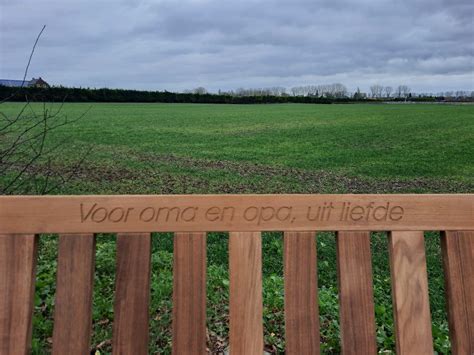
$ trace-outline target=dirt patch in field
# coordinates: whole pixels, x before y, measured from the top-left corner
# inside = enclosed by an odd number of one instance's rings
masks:
[[[474,191],[474,184],[440,179],[417,178],[409,180],[392,179],[388,180],[353,177],[322,170],[318,171],[262,165],[244,162],[203,160],[169,155],[137,155],[136,159],[146,166],[142,169],[135,170],[104,165],[85,164],[76,171],[72,182],[77,181],[80,190],[80,182],[90,182],[97,186],[97,191],[89,191],[89,193],[150,193],[171,194],[194,193],[408,193],[412,192],[425,193],[462,193]],[[55,175],[67,175],[70,171],[69,167],[56,164],[53,168]],[[44,168],[38,166],[31,169],[29,173],[42,173]],[[178,171],[167,172],[171,169]]]
[[[356,193],[383,193],[424,192],[440,193],[457,192],[457,193],[474,191],[474,184],[463,183],[444,179],[437,179],[417,178],[409,180],[392,179],[388,180],[378,179],[366,179],[358,177],[352,177],[324,170],[314,171],[294,168],[262,165],[245,162],[223,161],[204,160],[170,155],[159,155],[155,156],[141,156],[142,160],[152,163],[167,164],[199,171],[224,171],[230,174],[234,174],[242,178],[251,179],[257,177],[264,178],[268,183],[275,179],[282,182],[286,186],[280,186],[283,190],[288,189],[288,191],[279,190],[274,192],[292,192],[310,193],[333,192]],[[257,188],[254,193],[264,192]]]

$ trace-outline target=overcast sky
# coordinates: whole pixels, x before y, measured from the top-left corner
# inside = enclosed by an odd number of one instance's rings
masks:
[[[231,0],[112,0],[108,1],[88,0],[75,1],[55,0],[0,0],[0,79],[21,79],[32,43],[44,23],[47,27],[39,43],[28,76],[41,76],[51,84],[71,86],[127,88],[161,90],[180,90],[203,86],[210,90],[258,87],[343,83],[352,91],[359,87],[365,92],[374,83],[395,86],[406,83],[415,92],[434,92],[450,90],[474,90],[474,2],[470,0],[326,0],[322,1],[308,0]]]

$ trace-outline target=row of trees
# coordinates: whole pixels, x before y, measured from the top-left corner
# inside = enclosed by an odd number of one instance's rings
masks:
[[[336,83],[328,85],[313,85],[294,87],[288,91],[283,87],[274,87],[263,89],[238,89],[234,91],[220,91],[216,94],[208,92],[205,88],[201,87],[181,93],[177,93],[165,91],[145,91],[101,88],[103,89],[52,87],[46,89],[42,88],[26,87],[20,92],[10,87],[0,86],[0,99],[7,99],[11,101],[47,101],[58,102],[62,101],[75,102],[150,102],[185,103],[210,103],[235,104],[280,103],[290,102],[295,103],[316,103],[349,102],[370,100],[413,101],[474,101],[474,92],[462,91],[441,93],[437,95],[431,94],[413,94],[407,86],[401,85],[394,89],[389,86],[375,85],[371,86],[369,94],[362,92],[358,89],[353,93],[349,93],[344,85]]]
[[[225,91],[219,90],[217,95],[224,95],[236,97],[270,96],[283,97],[312,97],[332,99],[349,98],[354,100],[375,99],[396,99],[419,98],[438,98],[461,99],[474,98],[474,91],[461,91],[463,90],[440,92],[435,94],[431,93],[415,93],[406,85],[399,85],[395,87],[377,84],[371,85],[369,93],[362,92],[359,88],[354,92],[350,92],[345,85],[338,83],[333,84],[296,86],[289,89],[279,86],[264,88],[239,88],[235,90]],[[184,93],[189,94],[197,94],[204,95],[210,92],[202,86],[191,90],[185,90]]]
[[[390,86],[383,86],[379,84],[375,84],[375,85],[370,86],[371,97],[374,98],[388,98],[392,97],[392,92],[394,95],[394,97],[401,98],[408,98],[411,93],[411,91],[409,87],[405,85],[399,85],[394,92],[394,88]]]
[[[291,88],[291,94],[294,96],[313,96],[317,97],[338,98],[348,97],[348,90],[345,85],[338,83],[322,85],[315,85],[297,86]]]
[[[239,88],[235,90],[225,91],[219,90],[218,95],[227,95],[240,97],[251,96],[269,96],[286,97],[290,96],[297,97],[312,97],[327,98],[331,99],[336,98],[347,98],[349,97],[347,88],[343,84],[338,83],[323,85],[315,85],[297,86],[287,90],[287,88],[279,86],[264,88]],[[184,93],[192,93],[207,92],[206,88],[198,88],[191,90],[185,90]]]
[[[438,96],[442,96],[448,98],[467,98],[469,97],[474,98],[474,91],[467,91],[460,90],[456,91],[450,91],[440,92],[435,95]],[[421,94],[424,95],[430,95],[428,94]]]
[[[410,88],[405,85],[400,85],[394,89],[393,87],[389,86],[384,86],[377,84],[370,86],[370,93],[372,98],[397,98],[420,97],[441,97],[453,99],[474,98],[474,91],[466,91],[462,90],[454,91],[439,92],[435,94],[431,93],[412,93]]]
[[[77,88],[58,87],[44,88],[26,87],[20,92],[10,87],[0,86],[0,99],[8,98],[8,101],[23,101],[72,102],[140,102],[146,103],[148,102],[179,103],[204,103],[227,104],[243,104],[284,103],[288,102],[297,103],[314,103],[328,104],[334,101],[323,97],[308,97],[300,96],[296,97],[286,96],[261,95],[257,96],[243,96],[231,95],[227,93],[216,94],[204,93],[175,93],[166,91],[162,92],[158,91],[145,91],[101,88],[103,89]],[[339,101],[350,101],[350,98],[344,98]]]
[[[241,97],[250,96],[272,96],[283,97],[287,96],[286,88],[277,86],[273,87],[265,88],[248,88],[250,89],[243,88],[239,88],[235,90],[225,91],[219,90],[218,94],[221,94]]]

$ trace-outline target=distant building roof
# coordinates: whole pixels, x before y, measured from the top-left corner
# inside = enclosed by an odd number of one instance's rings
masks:
[[[4,79],[0,79],[0,85],[10,87],[20,87],[25,86],[23,87],[29,86],[30,81],[26,80],[25,81],[21,80],[14,80]]]
[[[32,80],[24,80],[26,81],[20,80],[0,79],[0,86],[15,87],[29,87],[33,86],[38,87],[49,87],[49,84],[46,82],[40,77],[38,78],[32,78]]]

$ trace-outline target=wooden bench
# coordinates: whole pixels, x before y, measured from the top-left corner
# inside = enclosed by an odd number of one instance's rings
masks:
[[[450,334],[453,354],[474,354],[474,194],[458,195],[231,195],[81,196],[0,196],[0,354],[26,354],[30,348],[37,244],[39,233],[59,233],[59,249],[52,349],[54,354],[88,354],[90,348],[92,299],[95,251],[94,233],[112,232],[117,233],[117,260],[112,351],[117,354],[147,354],[149,338],[149,316],[151,232],[174,232],[173,354],[202,354],[206,351],[206,231],[229,231],[230,313],[230,354],[263,354],[261,243],[261,231],[284,231],[285,325],[287,354],[318,354],[320,345],[315,231],[337,231],[341,342],[343,354],[376,354],[376,349],[370,244],[370,231],[388,231],[397,352],[401,354],[433,354],[433,348],[423,231],[441,231]]]

